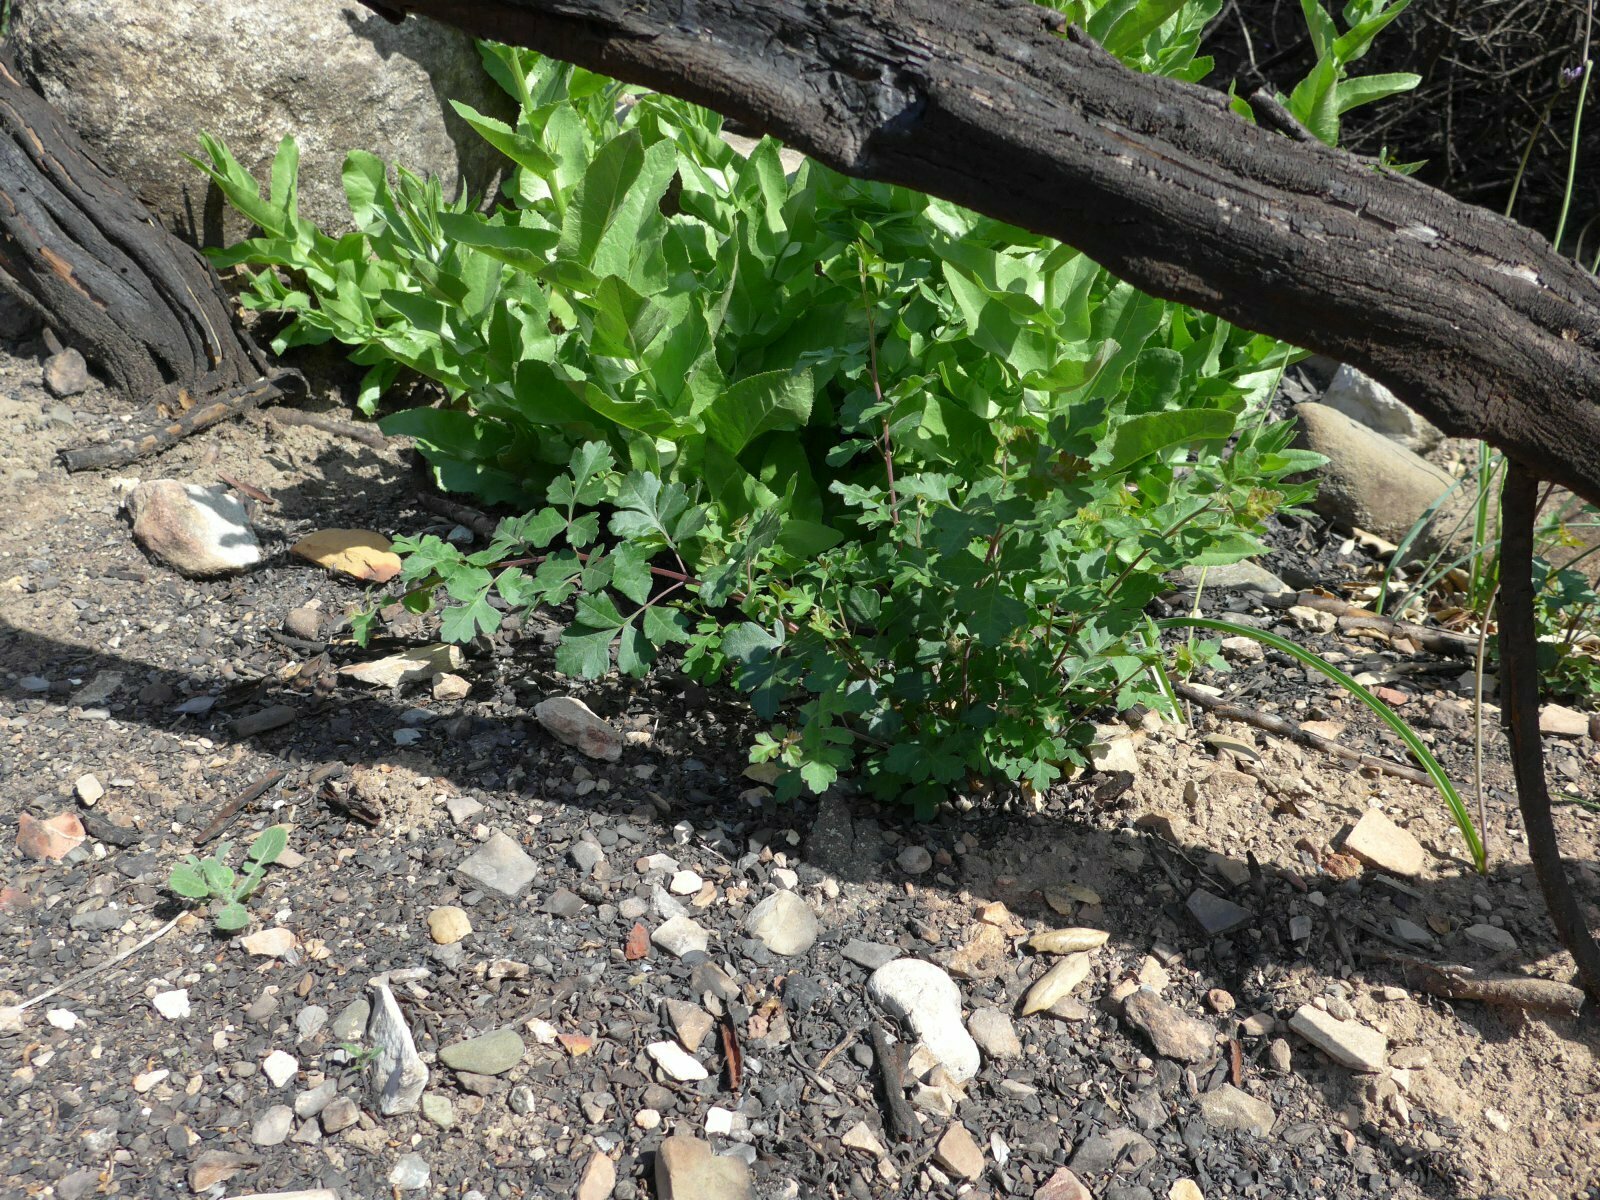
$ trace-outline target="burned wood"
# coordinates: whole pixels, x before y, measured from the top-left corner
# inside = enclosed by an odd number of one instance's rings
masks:
[[[1349,632],[1365,629],[1377,630],[1386,634],[1407,639],[1423,650],[1449,656],[1474,657],[1477,649],[1477,637],[1399,620],[1381,615],[1337,597],[1315,592],[1300,592],[1296,600],[1297,604],[1333,614],[1339,619],[1339,629]]]
[[[391,444],[389,439],[375,427],[363,426],[321,413],[292,409],[279,409],[272,412],[268,419],[274,424],[307,426],[342,437],[357,441],[376,449],[383,450]]]
[[[255,781],[223,805],[211,822],[194,840],[195,847],[204,845],[219,835],[236,817],[243,808],[268,791],[284,778],[285,770],[273,770]]]
[[[1585,994],[1582,989],[1560,981],[1511,973],[1481,972],[1463,965],[1434,963],[1400,954],[1384,954],[1381,959],[1401,966],[1406,983],[1428,994],[1447,999],[1472,1001],[1505,1007],[1576,1014],[1584,1006]]]
[[[897,1140],[909,1140],[920,1136],[920,1123],[905,1095],[903,1079],[906,1065],[906,1056],[903,1046],[892,1040],[881,1026],[873,1025],[870,1033],[882,1091],[886,1130]]]

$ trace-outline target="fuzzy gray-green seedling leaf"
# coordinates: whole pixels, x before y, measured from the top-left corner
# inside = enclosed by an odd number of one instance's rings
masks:
[[[199,870],[189,865],[180,864],[173,867],[169,876],[169,888],[178,895],[190,899],[205,899],[210,893],[210,888]]]
[[[263,866],[268,865],[276,861],[287,847],[288,831],[284,825],[273,825],[264,830],[254,839],[247,853],[248,859]]]
[[[216,858],[207,858],[200,862],[199,869],[212,894],[220,896],[231,896],[235,880],[234,871]]]
[[[249,923],[249,914],[242,904],[235,902],[229,902],[221,907],[216,914],[214,922],[217,929],[230,932],[246,927]]]

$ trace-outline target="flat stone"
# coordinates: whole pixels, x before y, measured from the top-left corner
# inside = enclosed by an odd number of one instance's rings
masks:
[[[942,1064],[953,1082],[962,1083],[976,1074],[980,1063],[978,1047],[963,1025],[961,1017],[961,992],[953,979],[939,967],[922,959],[900,958],[879,967],[868,980],[868,991],[873,999],[895,1016],[905,1020],[930,1053]]]
[[[887,1155],[887,1151],[865,1120],[855,1122],[841,1137],[841,1144],[847,1148],[863,1152],[877,1159],[882,1159]]]
[[[371,1010],[366,1029],[366,1043],[378,1053],[367,1069],[368,1087],[377,1099],[380,1113],[387,1116],[416,1110],[429,1077],[429,1071],[417,1052],[409,1026],[390,988],[384,983],[370,985],[372,999]],[[325,1112],[323,1124],[326,1132],[331,1132]]]
[[[680,914],[659,925],[650,937],[655,945],[679,958],[694,952],[705,952],[709,944],[709,933],[689,916]]]
[[[1275,596],[1294,591],[1283,580],[1254,561],[1247,560],[1236,563],[1210,567],[1190,566],[1179,571],[1179,581],[1189,588],[1199,588],[1202,579],[1207,590],[1236,591]]]
[[[941,1136],[935,1146],[934,1160],[941,1168],[962,1179],[975,1180],[982,1175],[986,1162],[985,1155],[963,1123],[956,1122],[951,1124]]]
[[[128,494],[125,503],[133,519],[133,537],[149,554],[188,575],[214,576],[246,569],[261,561],[262,551],[243,504],[224,487],[207,488],[170,479],[143,481]]]
[[[1086,1175],[1104,1174],[1115,1168],[1120,1172],[1135,1172],[1155,1158],[1158,1152],[1144,1136],[1129,1127],[1096,1131],[1080,1143],[1068,1164],[1074,1171]]]
[[[298,944],[298,940],[291,930],[281,927],[271,927],[240,937],[240,945],[248,953],[254,956],[273,958],[281,958],[290,953]]]
[[[422,1116],[436,1126],[447,1131],[455,1126],[456,1118],[453,1105],[449,1097],[437,1092],[428,1092],[423,1095],[420,1105]]]
[[[999,1008],[986,1007],[975,1010],[968,1019],[967,1029],[982,1052],[990,1059],[999,1060],[1020,1057],[1023,1048],[1010,1016]]]
[[[1034,1193],[1033,1200],[1094,1200],[1093,1195],[1072,1170],[1060,1166]]]
[[[1463,933],[1466,938],[1481,947],[1495,953],[1510,953],[1518,950],[1518,943],[1514,936],[1504,929],[1487,923],[1478,923],[1467,927]]]
[[[327,1009],[318,1005],[306,1005],[295,1016],[296,1033],[300,1041],[306,1041],[312,1039],[326,1026],[329,1016]]]
[[[460,941],[473,932],[470,920],[464,910],[456,906],[442,906],[431,910],[428,916],[427,923],[432,941],[439,945],[450,945]]]
[[[419,1190],[428,1188],[431,1177],[431,1171],[428,1163],[419,1153],[406,1153],[398,1159],[388,1175],[388,1182],[398,1190]]]
[[[299,1064],[297,1059],[281,1050],[274,1050],[261,1062],[262,1069],[274,1087],[282,1087],[295,1077],[299,1069]]]
[[[1379,810],[1368,809],[1344,839],[1344,849],[1368,865],[1402,876],[1417,876],[1425,867],[1424,851],[1414,836],[1399,827]]]
[[[77,779],[74,784],[74,791],[79,801],[87,807],[93,807],[105,794],[105,788],[94,774],[85,774]]]
[[[1338,1063],[1358,1071],[1375,1072],[1383,1068],[1387,1050],[1387,1039],[1381,1034],[1360,1022],[1340,1020],[1311,1005],[1301,1005],[1289,1022],[1289,1028]]]
[[[484,804],[470,797],[456,795],[449,797],[446,801],[446,807],[453,824],[459,827],[465,824],[484,811]]]
[[[78,817],[68,811],[42,821],[25,812],[18,815],[16,845],[25,857],[40,861],[59,861],[83,843],[86,833]]]
[[[678,1082],[693,1082],[705,1079],[710,1075],[706,1068],[676,1042],[661,1041],[646,1045],[646,1053],[666,1075]]]
[[[918,845],[909,845],[900,851],[896,859],[897,865],[909,874],[923,874],[933,866],[933,857],[925,847]]]
[[[322,1128],[326,1134],[333,1135],[356,1124],[360,1118],[360,1107],[348,1096],[335,1096],[320,1113]],[[417,1106],[413,1101],[411,1108],[402,1111],[410,1111]]]
[[[287,1105],[275,1105],[263,1112],[253,1123],[251,1137],[252,1144],[261,1147],[276,1146],[282,1144],[287,1138],[294,1122],[294,1111]]]
[[[696,1053],[716,1022],[711,1014],[698,1005],[674,998],[667,998],[664,1002],[664,1007],[679,1043],[691,1054]]]
[[[319,607],[307,604],[294,608],[285,615],[283,622],[283,630],[292,636],[309,641],[317,640],[320,635],[323,615]]]
[[[586,875],[591,874],[606,859],[602,848],[593,842],[578,841],[568,850],[568,857],[577,868]]]
[[[1220,1088],[1199,1097],[1198,1104],[1202,1117],[1209,1127],[1250,1132],[1259,1137],[1268,1136],[1277,1115],[1271,1105],[1225,1082]]]
[[[410,684],[426,682],[439,674],[451,671],[460,665],[462,658],[460,647],[454,644],[436,643],[410,648],[395,654],[361,663],[350,664],[338,669],[340,675],[374,686],[397,688]]]
[[[329,1078],[316,1087],[300,1093],[295,1099],[293,1106],[294,1113],[298,1118],[307,1119],[318,1116],[337,1095],[338,1085],[337,1080]]]
[[[1204,1194],[1197,1183],[1193,1180],[1185,1178],[1174,1182],[1168,1192],[1168,1200],[1205,1200]]]
[[[462,676],[449,672],[441,672],[432,679],[432,694],[435,699],[443,701],[456,701],[464,699],[471,693],[471,683]]]
[[[526,890],[538,873],[537,865],[514,839],[497,829],[484,844],[457,868],[457,873],[480,888],[503,898],[514,899]]]
[[[615,1166],[606,1154],[595,1152],[590,1158],[580,1179],[575,1195],[575,1200],[607,1200],[612,1195],[616,1181]]]
[[[562,887],[553,892],[540,904],[540,911],[559,918],[566,919],[574,917],[586,910],[587,902],[569,889]]]
[[[843,957],[870,971],[874,971],[899,957],[901,952],[898,947],[852,938],[846,944],[841,952]]]
[[[1414,453],[1425,454],[1443,439],[1444,434],[1423,417],[1406,406],[1386,387],[1348,364],[1341,364],[1321,398],[1321,404],[1383,435]]]
[[[163,1017],[168,1020],[179,1020],[187,1017],[192,1013],[187,989],[178,989],[159,993],[151,999],[152,1007]]]
[[[1220,936],[1240,928],[1254,919],[1254,913],[1230,900],[1198,888],[1187,900],[1186,907],[1191,916],[1205,933],[1211,936]]]
[[[1069,995],[1087,979],[1091,970],[1091,963],[1087,953],[1074,953],[1059,960],[1029,988],[1022,1001],[1020,1011],[1024,1016],[1048,1009]]]
[[[1158,1054],[1186,1063],[1199,1063],[1212,1057],[1216,1050],[1216,1031],[1207,1022],[1188,1015],[1162,999],[1152,989],[1141,987],[1126,999],[1123,1012],[1128,1022],[1147,1036]]]
[[[268,706],[231,722],[232,733],[240,737],[248,737],[271,731],[294,723],[298,718],[298,711],[294,706],[280,704]]]
[[[1540,733],[1570,738],[1581,738],[1589,735],[1590,718],[1588,714],[1563,706],[1547,704],[1541,708],[1539,719]]]
[[[754,906],[744,922],[745,930],[772,952],[784,956],[796,956],[804,954],[811,949],[819,933],[818,921],[808,904],[792,891],[780,890],[766,897]]]
[[[678,1134],[663,1140],[655,1155],[656,1200],[753,1200],[753,1191],[748,1166],[742,1158],[715,1155],[709,1143],[688,1135]]]
[[[523,1039],[513,1029],[503,1028],[486,1034],[456,1042],[440,1049],[438,1053],[439,1061],[453,1070],[488,1076],[500,1075],[520,1062],[526,1049]]]
[[[1391,919],[1391,930],[1399,938],[1414,945],[1425,947],[1432,946],[1434,939],[1428,930],[1405,918],[1396,917]]]
[[[360,997],[348,1004],[333,1021],[331,1028],[332,1037],[338,1042],[355,1042],[362,1038],[366,1031],[371,1008],[366,998]]]
[[[577,749],[588,757],[613,762],[621,759],[623,741],[619,732],[596,714],[581,700],[567,695],[545,699],[535,707],[535,715],[545,729],[560,741]]]

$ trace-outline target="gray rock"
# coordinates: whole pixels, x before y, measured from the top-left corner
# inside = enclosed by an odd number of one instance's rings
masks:
[[[231,727],[234,734],[240,737],[250,737],[289,725],[297,720],[298,712],[294,707],[287,705],[271,705],[233,721]]]
[[[284,631],[292,636],[307,640],[315,640],[319,637],[322,618],[321,609],[310,605],[304,605],[295,608],[286,614],[283,623]]]
[[[1343,849],[1368,865],[1402,876],[1420,875],[1426,864],[1425,853],[1416,838],[1406,830],[1399,827],[1378,809],[1368,809],[1344,838]]]
[[[755,905],[745,920],[745,930],[775,954],[794,956],[805,954],[816,941],[819,930],[817,919],[805,901],[791,891],[778,890]]]
[[[1425,418],[1402,403],[1388,388],[1348,365],[1341,365],[1320,400],[1322,404],[1398,443],[1414,453],[1423,454],[1440,443],[1445,435]]]
[[[238,0],[195,6],[139,0],[108,6],[97,0],[33,0],[16,10],[12,31],[25,77],[89,144],[105,167],[135,190],[170,230],[198,245],[223,245],[246,236],[250,222],[212,202],[207,178],[184,161],[184,154],[200,154],[199,133],[216,134],[264,185],[278,138],[294,133],[301,151],[299,211],[335,236],[353,227],[341,183],[341,166],[350,148],[359,148],[441,181],[447,195],[486,192],[503,160],[442,102],[448,96],[504,118],[511,112],[507,99],[485,76],[470,35],[421,18],[392,25],[373,12],[335,0],[301,0],[289,6],[260,5]]]
[[[150,554],[181,572],[196,576],[214,576],[242,570],[261,562],[262,552],[242,503],[223,487],[207,488],[170,479],[141,482],[128,495],[125,502],[132,518],[134,539]]]
[[[399,1190],[420,1190],[428,1187],[431,1175],[429,1163],[417,1153],[407,1153],[398,1159],[388,1176],[388,1182]]]
[[[1276,575],[1251,560],[1211,567],[1188,566],[1178,573],[1179,583],[1190,588],[1199,588],[1203,576],[1206,591],[1220,590],[1246,592],[1274,596],[1295,590]]]
[[[456,1042],[440,1049],[438,1053],[439,1061],[452,1070],[490,1076],[502,1074],[520,1062],[526,1050],[524,1041],[514,1030],[503,1028],[486,1034]]]
[[[584,911],[588,906],[583,899],[567,888],[558,888],[540,906],[542,912],[561,918],[571,918]]]
[[[1187,1063],[1200,1063],[1212,1057],[1216,1050],[1216,1032],[1207,1022],[1187,1015],[1146,987],[1141,987],[1126,999],[1123,1011],[1126,1020],[1149,1038],[1157,1053]]]
[[[1276,1115],[1271,1105],[1225,1082],[1221,1087],[1200,1097],[1198,1103],[1201,1114],[1207,1125],[1219,1129],[1250,1132],[1264,1138],[1271,1131]]]
[[[331,1031],[333,1038],[340,1042],[355,1042],[362,1038],[366,1030],[371,1009],[369,1002],[363,997],[355,1000],[348,1004],[333,1021]]]
[[[449,797],[446,802],[446,807],[453,824],[457,826],[463,825],[484,810],[484,804],[470,797],[456,795]]]
[[[319,1005],[307,1005],[295,1016],[295,1024],[299,1040],[304,1041],[315,1037],[327,1024],[329,1015],[327,1009]]]
[[[568,851],[569,858],[578,869],[585,874],[591,874],[599,864],[606,859],[601,847],[594,843],[585,841],[578,841]]]
[[[424,1094],[421,1101],[421,1110],[424,1117],[437,1127],[447,1130],[453,1128],[456,1122],[455,1112],[451,1100],[441,1093],[429,1092]]]
[[[525,891],[538,873],[537,866],[516,841],[497,829],[484,844],[457,868],[457,873],[483,890],[508,899],[515,898]]]
[[[1390,922],[1392,932],[1398,937],[1405,941],[1417,946],[1428,947],[1432,945],[1434,940],[1431,934],[1425,929],[1415,923],[1403,917],[1393,917]]]
[[[709,943],[709,933],[687,915],[678,915],[663,923],[651,934],[651,940],[655,945],[679,958],[691,953],[705,951]]]
[[[410,1029],[391,990],[385,983],[371,984],[372,1007],[366,1031],[366,1043],[379,1053],[367,1069],[367,1083],[376,1099],[381,1115],[393,1115],[416,1110],[430,1073],[417,1053]],[[327,1114],[324,1109],[324,1129],[329,1133]]]
[[[295,1098],[293,1107],[295,1116],[303,1119],[318,1116],[337,1095],[337,1080],[329,1078],[316,1087],[303,1092]]]
[[[1249,923],[1255,916],[1251,911],[1229,900],[1199,888],[1188,898],[1187,908],[1191,916],[1208,935],[1219,936],[1233,931]]]
[[[967,1022],[967,1029],[982,1052],[990,1059],[1006,1059],[1018,1057],[1022,1052],[1022,1045],[1009,1015],[997,1008],[979,1008],[972,1013]]]
[[[54,1188],[54,1194],[58,1200],[82,1200],[96,1191],[100,1181],[99,1170],[91,1168],[83,1168],[72,1172],[57,1181]]]
[[[335,1134],[357,1123],[360,1117],[360,1107],[348,1096],[337,1096],[319,1113],[323,1130],[328,1135]]]
[[[1292,1050],[1287,1040],[1283,1038],[1276,1038],[1268,1045],[1268,1057],[1270,1065],[1278,1074],[1286,1074],[1292,1069]]]
[[[252,1127],[251,1142],[258,1147],[278,1146],[287,1139],[295,1118],[293,1110],[287,1105],[276,1105],[269,1108],[256,1119]]]
[[[898,947],[852,938],[841,951],[843,957],[871,971],[878,968],[900,956],[901,952]]]
[[[88,389],[93,382],[82,354],[76,349],[70,347],[52,355],[45,363],[42,372],[42,384],[52,395],[61,398],[76,395]]]
[[[896,861],[900,868],[910,874],[923,874],[933,866],[933,858],[931,854],[925,847],[918,845],[907,845],[897,856]]]
[[[963,1082],[976,1074],[980,1063],[978,1046],[962,1024],[960,990],[952,978],[938,966],[922,960],[901,957],[876,969],[868,981],[869,996],[893,1015],[906,1021],[923,1044],[944,1067],[955,1083]]]
[[[1132,1174],[1157,1156],[1156,1148],[1142,1135],[1129,1127],[1096,1131],[1081,1142],[1069,1162],[1070,1169],[1082,1175],[1096,1175],[1115,1170]]]
[[[1466,938],[1481,947],[1495,953],[1512,953],[1518,949],[1518,944],[1514,936],[1504,929],[1485,923],[1479,923],[1467,927],[1463,932]]]

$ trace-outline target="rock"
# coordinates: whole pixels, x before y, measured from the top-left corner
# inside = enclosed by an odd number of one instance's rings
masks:
[[[287,1138],[294,1121],[294,1111],[287,1105],[276,1105],[269,1108],[256,1119],[252,1127],[251,1140],[253,1144],[259,1147],[277,1146],[283,1143]]]
[[[292,555],[322,567],[326,570],[369,583],[384,584],[401,573],[402,560],[393,550],[390,540],[378,532],[357,529],[331,528],[319,530],[299,539],[289,548]]]
[[[456,869],[459,875],[484,890],[507,899],[514,899],[526,890],[538,873],[537,866],[516,841],[498,829],[481,847]]]
[[[1221,1129],[1250,1132],[1259,1137],[1265,1137],[1270,1133],[1276,1114],[1271,1105],[1225,1082],[1215,1090],[1199,1097],[1198,1104],[1202,1116],[1208,1126]]]
[[[709,933],[691,918],[686,915],[680,914],[666,921],[651,934],[651,942],[679,959],[690,953],[706,951],[709,943]]]
[[[1419,518],[1457,482],[1450,474],[1376,432],[1323,404],[1305,403],[1293,409],[1299,425],[1297,444],[1327,456],[1329,460],[1319,474],[1319,488],[1312,507],[1346,529],[1357,527],[1393,542],[1403,541]],[[1450,514],[1451,523],[1471,498],[1465,487],[1459,489],[1441,506],[1440,517]],[[1428,557],[1420,546],[1413,550],[1418,557]],[[1434,526],[1444,525],[1437,517]]]
[[[1287,1040],[1283,1038],[1276,1038],[1268,1045],[1268,1057],[1270,1065],[1278,1074],[1286,1074],[1292,1069],[1292,1050]]]
[[[388,1182],[394,1187],[400,1190],[420,1190],[429,1187],[431,1175],[429,1164],[418,1153],[406,1153],[398,1159],[388,1175]]]
[[[907,845],[896,857],[896,864],[909,874],[923,874],[933,866],[933,857],[925,847],[918,845]]]
[[[322,1113],[337,1095],[338,1082],[334,1079],[326,1079],[316,1087],[300,1093],[295,1099],[293,1107],[295,1116],[301,1119],[309,1119]]]
[[[274,1050],[261,1062],[262,1070],[274,1087],[281,1088],[295,1077],[299,1070],[299,1064],[297,1059],[281,1050]]]
[[[1088,953],[1074,953],[1061,959],[1033,984],[1023,998],[1019,1011],[1025,1016],[1048,1009],[1075,990],[1089,977],[1091,965]]]
[[[327,1104],[320,1114],[322,1128],[326,1134],[333,1135],[357,1123],[360,1118],[360,1108],[351,1098],[344,1096],[337,1096]],[[409,1108],[396,1111],[412,1111],[417,1106],[414,1101]]]
[[[1444,435],[1426,419],[1403,404],[1388,388],[1348,365],[1341,365],[1320,399],[1321,404],[1395,442],[1416,454],[1424,454],[1439,444]]]
[[[1072,1171],[1065,1167],[1059,1167],[1034,1193],[1033,1200],[1094,1200],[1093,1195]]]
[[[1152,989],[1141,987],[1126,999],[1123,1010],[1124,1018],[1147,1036],[1158,1054],[1184,1063],[1198,1063],[1210,1059],[1216,1051],[1216,1034],[1211,1025],[1197,1018],[1189,1016],[1160,998]]]
[[[1255,562],[1247,561],[1212,567],[1187,566],[1178,573],[1180,584],[1193,589],[1200,588],[1202,579],[1208,592],[1217,590],[1246,592],[1274,596],[1294,591],[1280,578]]]
[[[1387,1038],[1360,1022],[1340,1020],[1307,1003],[1301,1006],[1289,1021],[1289,1028],[1338,1063],[1358,1071],[1375,1072],[1383,1069],[1387,1048]]]
[[[1220,936],[1233,931],[1249,923],[1255,917],[1251,911],[1229,900],[1202,889],[1197,889],[1187,900],[1186,907],[1191,916],[1205,933],[1211,936]]]
[[[708,1078],[708,1070],[676,1042],[663,1041],[648,1044],[645,1049],[647,1054],[667,1076],[678,1082],[694,1082]]]
[[[841,1136],[841,1144],[847,1148],[861,1151],[881,1160],[887,1155],[887,1150],[873,1132],[870,1126],[864,1120],[857,1122]]]
[[[1391,918],[1391,930],[1399,938],[1414,945],[1425,947],[1432,946],[1434,939],[1429,932],[1408,919],[1400,917]]]
[[[998,1009],[989,1007],[976,1009],[968,1019],[967,1029],[982,1052],[990,1059],[1006,1059],[1018,1057],[1022,1052],[1022,1045],[1009,1015]]]
[[[1088,928],[1067,928],[1035,933],[1026,940],[1027,948],[1039,952],[1061,955],[1092,950],[1104,945],[1110,936],[1107,932]]]
[[[1559,705],[1548,704],[1541,707],[1539,718],[1539,730],[1544,734],[1572,738],[1581,738],[1589,735],[1590,718],[1589,714]]]
[[[456,1117],[452,1101],[441,1093],[427,1092],[422,1096],[420,1104],[422,1116],[440,1129],[449,1130],[455,1126]]]
[[[526,1049],[523,1039],[513,1029],[503,1028],[486,1034],[456,1042],[440,1049],[438,1053],[439,1061],[454,1071],[490,1076],[502,1074],[520,1062]]]
[[[189,1165],[187,1177],[190,1189],[196,1193],[207,1192],[224,1182],[243,1169],[259,1165],[260,1159],[251,1156],[217,1150],[207,1150],[199,1153]]]
[[[739,1157],[714,1155],[710,1144],[690,1135],[678,1134],[663,1140],[655,1155],[656,1200],[752,1200],[753,1193],[748,1165]]]
[[[272,958],[281,958],[290,953],[298,944],[298,940],[291,930],[281,927],[270,927],[239,938],[241,947],[250,955]]]
[[[1197,1183],[1190,1179],[1184,1178],[1174,1182],[1168,1192],[1168,1200],[1205,1200],[1204,1194]]]
[[[586,875],[591,875],[600,864],[605,861],[605,855],[601,847],[593,842],[579,841],[572,845],[568,852],[568,857],[579,871]]]
[[[1107,774],[1126,772],[1137,776],[1140,772],[1140,766],[1133,742],[1124,730],[1119,730],[1116,735],[1105,738],[1098,738],[1089,747],[1090,761],[1095,770]]]
[[[170,479],[141,482],[126,497],[125,503],[133,519],[133,536],[151,555],[184,573],[196,576],[214,576],[243,570],[261,561],[262,552],[242,503],[224,487],[207,488]]]
[[[968,1180],[977,1180],[982,1174],[986,1163],[985,1155],[965,1126],[958,1121],[950,1125],[939,1139],[934,1150],[934,1160],[939,1166],[957,1177]]]
[[[1504,929],[1485,923],[1478,923],[1467,927],[1463,932],[1465,937],[1477,945],[1495,953],[1512,953],[1518,949],[1518,944],[1514,936]]]
[[[587,904],[580,896],[566,888],[558,888],[545,899],[540,906],[540,911],[564,919],[572,918],[586,909]]]
[[[308,641],[313,641],[319,638],[321,629],[322,615],[320,608],[312,605],[303,605],[290,610],[285,616],[283,622],[283,630],[290,635]]]
[[[930,1053],[942,1064],[954,1083],[963,1083],[976,1073],[980,1062],[977,1044],[967,1032],[961,1021],[961,992],[952,978],[936,965],[918,959],[900,958],[885,964],[874,971],[868,982],[868,991],[872,998],[895,1016],[905,1020]]]
[[[817,919],[805,901],[791,891],[780,890],[766,897],[754,906],[744,922],[744,929],[774,953],[785,956],[804,955],[816,941],[819,930]]]
[[[698,892],[704,883],[703,878],[697,873],[691,870],[679,870],[674,872],[668,886],[669,893],[676,896],[692,895]]]
[[[88,389],[93,382],[83,356],[77,349],[69,347],[49,356],[44,365],[41,378],[44,387],[55,397],[64,398],[79,394]]]
[[[596,1152],[590,1158],[580,1179],[575,1195],[575,1200],[607,1200],[612,1195],[616,1181],[615,1167],[610,1158],[604,1153]]]
[[[366,1029],[366,1043],[378,1053],[367,1069],[368,1087],[377,1099],[379,1112],[385,1116],[415,1111],[428,1081],[429,1071],[417,1053],[409,1026],[391,990],[386,984],[377,983],[370,986],[372,997],[371,1010]],[[335,1132],[329,1125],[325,1111],[323,1123],[326,1132]]]
[[[25,858],[43,861],[58,861],[82,844],[87,835],[77,815],[65,812],[42,821],[22,812],[18,818],[16,845]]]
[[[901,952],[898,947],[852,938],[846,944],[841,952],[843,957],[870,971],[875,970],[900,956]]]
[[[1073,1170],[1085,1175],[1105,1174],[1115,1168],[1120,1172],[1135,1172],[1158,1156],[1155,1147],[1137,1131],[1127,1128],[1117,1128],[1097,1131],[1080,1143],[1068,1164]]]
[[[462,660],[460,647],[452,644],[437,643],[429,645],[409,648],[403,652],[363,663],[352,664],[339,668],[339,675],[376,686],[395,688],[410,684],[428,681],[438,674],[450,671],[459,666]]]
[[[484,74],[470,35],[424,19],[390,25],[375,13],[332,0],[305,0],[286,10],[239,2],[198,8],[140,0],[108,8],[96,0],[32,0],[11,24],[24,75],[91,147],[98,161],[135,191],[169,230],[199,247],[229,244],[249,235],[250,221],[210,201],[212,187],[184,158],[199,153],[199,133],[216,135],[264,185],[278,138],[293,133],[301,149],[297,211],[334,237],[353,228],[340,176],[345,154],[354,146],[441,182],[446,196],[489,192],[503,160],[441,101],[446,95],[502,118],[515,110]]]
[[[231,722],[232,733],[240,737],[250,737],[292,724],[298,717],[298,710],[289,705],[271,705]]]
[[[442,906],[432,910],[428,915],[427,924],[432,941],[439,945],[450,945],[460,941],[472,932],[472,927],[466,912],[457,906]]]
[[[432,679],[432,695],[438,701],[459,701],[467,698],[471,690],[471,683],[461,676],[450,672],[441,672]]]
[[[663,1002],[678,1042],[691,1054],[696,1053],[715,1024],[714,1018],[698,1005],[670,997]]]
[[[74,784],[74,791],[80,803],[88,807],[94,806],[105,795],[105,788],[94,774],[85,774],[77,779]]]
[[[356,1042],[365,1036],[371,1009],[368,1001],[363,996],[349,1003],[332,1022],[331,1033],[334,1040],[342,1042]]]
[[[808,859],[819,869],[840,879],[859,881],[875,876],[884,852],[882,836],[874,823],[866,820],[856,824],[846,801],[833,791],[821,797],[806,845]]]
[[[1236,1002],[1232,994],[1223,989],[1215,988],[1207,991],[1204,999],[1207,1007],[1210,1011],[1219,1015],[1225,1015],[1232,1012],[1236,1006]]]
[[[65,1175],[55,1183],[53,1193],[57,1200],[83,1200],[97,1190],[100,1182],[100,1174],[97,1169],[83,1168]]]
[[[47,1023],[53,1027],[69,1032],[77,1028],[81,1022],[81,1018],[71,1011],[63,1008],[55,1008],[47,1011],[46,1015]]]
[[[1425,864],[1424,850],[1413,835],[1397,826],[1378,809],[1368,809],[1344,839],[1344,849],[1368,865],[1402,876],[1415,876],[1421,873]]]
[[[191,1010],[187,989],[178,989],[159,993],[151,999],[152,1005],[161,1016],[168,1020],[177,1020],[189,1017]]]
[[[577,749],[588,757],[600,760],[615,762],[620,760],[623,742],[620,732],[593,712],[584,702],[570,695],[547,698],[536,706],[535,715],[545,729],[560,741]]]

